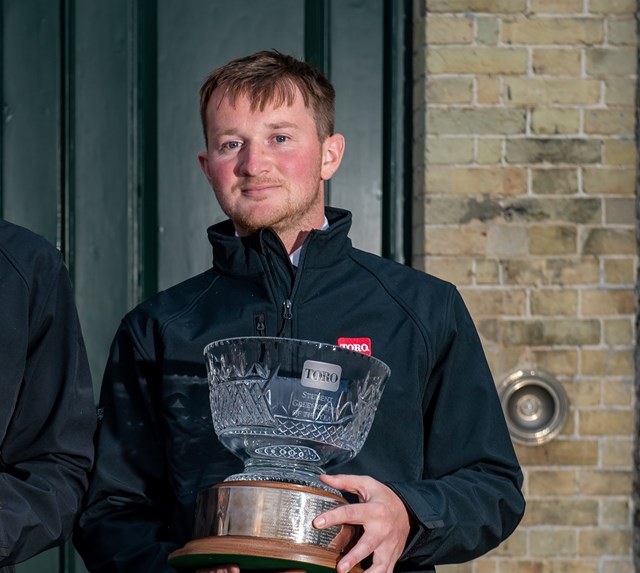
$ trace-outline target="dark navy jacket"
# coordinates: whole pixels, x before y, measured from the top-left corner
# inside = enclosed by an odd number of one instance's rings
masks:
[[[213,432],[202,348],[215,339],[262,334],[336,343],[339,338],[371,338],[372,354],[390,366],[391,372],[370,433],[360,454],[337,470],[343,473],[367,474],[390,485],[406,503],[418,526],[396,569],[400,571],[430,571],[435,564],[471,560],[494,547],[515,530],[525,506],[520,490],[522,479],[493,382],[475,328],[458,292],[452,285],[415,270],[353,248],[347,234],[351,224],[349,212],[327,208],[329,230],[311,232],[304,245],[296,273],[277,234],[266,228],[250,238],[237,238],[229,221],[208,229],[213,251],[213,268],[150,299],[125,317],[113,343],[100,401],[104,415],[98,432],[96,469],[76,542],[91,572],[149,572],[172,571],[166,563],[168,553],[184,544],[191,537],[196,492],[242,469],[241,462],[223,448]]]
[[[87,360],[68,275],[59,251],[42,238],[23,228],[0,219],[0,571],[12,571],[12,566],[50,547],[61,544],[70,533],[86,487],[93,458],[93,437],[96,421],[93,393]]]

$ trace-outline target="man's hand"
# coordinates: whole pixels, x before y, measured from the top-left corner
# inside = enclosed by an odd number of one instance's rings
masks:
[[[391,573],[406,544],[411,528],[409,513],[401,499],[387,486],[368,476],[342,475],[329,476],[325,474],[320,477],[322,481],[333,488],[357,494],[361,503],[344,505],[319,515],[313,520],[313,525],[319,529],[342,524],[360,524],[364,530],[363,534],[356,544],[339,562],[337,568],[338,573],[345,573],[362,560],[373,554],[372,566],[368,569],[368,573]]]

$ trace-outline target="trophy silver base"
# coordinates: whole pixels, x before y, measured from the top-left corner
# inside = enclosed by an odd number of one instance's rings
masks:
[[[287,569],[303,569],[310,573],[328,573],[334,571],[340,558],[356,541],[359,528],[351,525],[335,526],[320,531],[312,526],[313,519],[321,513],[347,503],[342,497],[317,488],[279,482],[249,481],[222,482],[199,493],[196,508],[194,539],[169,556],[170,564],[179,569],[213,566],[217,564],[237,564],[242,569],[282,570]],[[361,567],[355,567],[351,571],[362,572]]]

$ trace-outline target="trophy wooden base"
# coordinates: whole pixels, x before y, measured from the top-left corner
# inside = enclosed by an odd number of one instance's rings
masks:
[[[340,556],[335,551],[319,547],[282,540],[258,539],[251,537],[231,536],[217,537],[213,536],[188,542],[183,548],[172,553],[169,560],[170,564],[177,569],[194,570],[224,564],[237,564],[241,571],[250,570],[269,570],[273,571],[296,570],[303,570],[309,573],[334,573]],[[362,573],[362,568],[358,566],[351,569],[351,573]]]
[[[310,573],[333,573],[341,557],[355,542],[358,536],[358,527],[351,525],[335,526],[322,530],[314,529],[312,520],[321,513],[346,503],[343,497],[317,488],[280,482],[250,481],[229,481],[200,492],[197,498],[194,539],[169,556],[169,564],[178,569],[191,570],[225,564],[237,564],[241,570],[304,570]],[[361,566],[352,568],[353,573],[362,573]]]

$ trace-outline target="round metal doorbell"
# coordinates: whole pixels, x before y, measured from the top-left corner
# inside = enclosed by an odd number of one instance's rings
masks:
[[[569,409],[569,401],[565,390],[560,382],[550,374],[544,371],[519,369],[511,373],[500,385],[498,391],[509,430],[514,441],[524,445],[538,445],[546,443],[558,435],[565,423]]]

